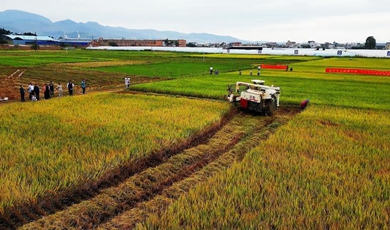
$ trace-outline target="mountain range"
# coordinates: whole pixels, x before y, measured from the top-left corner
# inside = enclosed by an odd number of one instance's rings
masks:
[[[70,38],[77,38],[75,37],[95,39],[102,37],[103,38],[117,38],[134,39],[168,39],[173,40],[180,39],[184,39],[188,42],[207,43],[220,43],[241,42],[246,43],[249,41],[242,40],[229,36],[223,36],[205,33],[191,33],[189,34],[172,31],[160,31],[152,29],[129,29],[122,27],[117,27],[103,26],[96,22],[79,23],[71,20],[70,19],[54,22],[43,16],[36,14],[18,10],[7,10],[0,12],[0,27],[15,33],[21,33],[30,32],[38,34],[36,35],[49,36],[56,38],[66,36]]]

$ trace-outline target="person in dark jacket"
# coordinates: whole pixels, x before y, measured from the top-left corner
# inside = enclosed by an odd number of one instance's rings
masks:
[[[20,90],[21,102],[25,102],[25,90],[21,84],[20,86]]]
[[[70,80],[67,85],[67,87],[69,92],[69,96],[73,96],[73,92],[74,86],[73,82]]]
[[[50,88],[48,84],[45,84],[44,89],[44,98],[46,99],[50,99],[51,98],[50,94],[51,94]]]
[[[50,81],[49,85],[50,91],[50,95],[53,96],[54,96],[54,85],[52,81]]]
[[[39,96],[40,90],[37,84],[35,84],[34,89],[34,95],[35,95],[37,100],[39,100]]]
[[[310,101],[311,100],[307,99],[303,101],[302,101],[300,105],[300,109],[303,110],[305,109]]]

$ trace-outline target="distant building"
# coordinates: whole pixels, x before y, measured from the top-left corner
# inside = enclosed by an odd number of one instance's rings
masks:
[[[242,46],[242,43],[240,42],[233,42],[229,43],[229,46]]]
[[[91,41],[91,39],[55,39],[53,37],[47,36],[42,36],[20,35],[3,35],[3,39],[7,41],[8,43],[16,45],[32,45],[36,43],[38,45],[51,45],[58,46],[62,45],[75,46],[88,46]]]
[[[386,43],[376,43],[376,49],[386,49]]]
[[[92,42],[91,45],[94,46],[143,46],[160,47],[167,46],[182,47],[186,47],[186,40],[181,39],[175,40],[163,39],[165,40],[143,40],[123,39],[108,39],[100,38],[97,40]]]
[[[16,45],[31,45],[36,43],[39,45],[46,45],[54,44],[54,38],[47,36],[40,36],[20,35],[3,35],[3,39],[7,41],[8,43]]]
[[[286,47],[289,48],[296,48],[298,46],[297,43],[292,41],[288,40],[286,44]]]
[[[316,48],[321,46],[322,45],[318,44],[314,41],[308,41],[308,43],[310,46],[310,48]]]

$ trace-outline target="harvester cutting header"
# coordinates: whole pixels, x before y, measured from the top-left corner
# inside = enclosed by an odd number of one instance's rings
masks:
[[[261,113],[272,115],[279,107],[280,87],[268,86],[264,85],[265,82],[262,80],[252,80],[252,83],[240,82],[235,83],[235,90],[234,93],[232,88],[234,85],[228,85],[228,94],[227,98],[231,103],[239,102],[241,108],[247,109]]]

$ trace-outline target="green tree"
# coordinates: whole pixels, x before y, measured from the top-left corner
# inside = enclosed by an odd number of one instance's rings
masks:
[[[375,49],[376,47],[376,39],[372,36],[368,36],[370,37],[367,37],[365,44],[365,48],[368,49]]]
[[[4,39],[3,35],[7,35],[11,34],[11,31],[7,30],[3,28],[0,28],[0,44],[7,44],[8,42]]]
[[[25,32],[21,35],[32,36],[37,36],[37,34],[32,32]]]
[[[195,43],[191,42],[189,43],[187,43],[186,46],[189,47],[197,47]]]
[[[111,46],[115,46],[115,47],[119,45],[115,42],[114,41],[110,41],[108,45]]]
[[[0,34],[8,35],[11,34],[11,31],[7,30],[3,28],[0,28]]]

